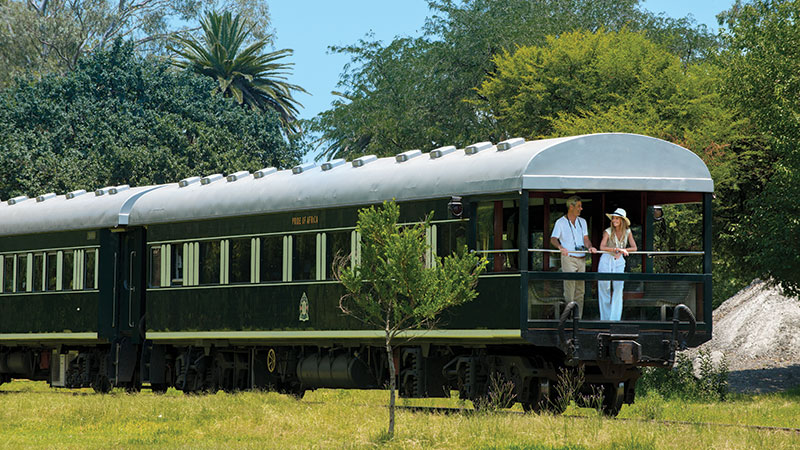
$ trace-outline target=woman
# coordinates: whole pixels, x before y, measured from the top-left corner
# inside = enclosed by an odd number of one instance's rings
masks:
[[[598,272],[624,273],[626,263],[625,259],[631,251],[636,251],[637,247],[633,236],[630,230],[630,222],[626,215],[626,210],[618,208],[612,213],[607,215],[611,221],[611,226],[604,231],[600,249],[603,253],[598,266]],[[622,312],[624,281],[598,281],[599,305],[601,320],[620,320]]]

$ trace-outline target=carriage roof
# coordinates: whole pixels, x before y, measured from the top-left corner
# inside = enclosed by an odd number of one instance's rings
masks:
[[[17,204],[0,206],[0,235],[155,224],[278,212],[362,205],[388,200],[407,201],[531,190],[558,191],[562,190],[591,191],[605,190],[646,191],[713,192],[713,183],[709,171],[700,158],[689,150],[659,139],[631,134],[609,133],[530,141],[514,139],[497,144],[481,143],[458,150],[446,146],[428,153],[412,151],[388,158],[362,157],[352,162],[334,161],[320,165],[306,164],[287,170],[266,169],[253,174],[243,172],[224,177],[188,179],[181,183],[127,189],[111,196],[87,194],[71,199],[59,196],[41,201],[28,200]]]

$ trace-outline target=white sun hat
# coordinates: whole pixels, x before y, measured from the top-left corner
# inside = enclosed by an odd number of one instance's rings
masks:
[[[625,210],[621,208],[617,208],[613,213],[607,214],[606,214],[609,219],[612,219],[614,216],[622,218],[626,223],[629,228],[630,226],[630,221],[626,216],[626,212]]]

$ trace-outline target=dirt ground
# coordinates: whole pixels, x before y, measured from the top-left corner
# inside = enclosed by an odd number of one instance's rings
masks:
[[[730,371],[729,380],[731,390],[735,392],[772,392],[786,390],[800,385],[800,299],[784,296],[779,286],[769,286],[765,281],[757,280],[726,301],[713,312],[713,327],[712,340],[695,349],[687,351],[690,357],[695,357],[700,349],[708,351],[716,365],[724,358]]]

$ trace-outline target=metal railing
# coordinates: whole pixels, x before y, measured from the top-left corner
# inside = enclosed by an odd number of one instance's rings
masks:
[[[706,254],[702,251],[628,251],[629,255],[667,256],[697,256]],[[480,254],[490,254],[519,253],[519,249],[494,249],[492,250],[473,250],[472,252]],[[530,248],[528,252],[545,253],[550,253],[561,254],[560,250],[552,249],[534,249]],[[577,253],[580,254],[591,254],[591,252],[587,250],[576,250],[568,252],[571,254]],[[604,253],[613,254],[614,252],[597,250],[596,254],[600,254]]]

